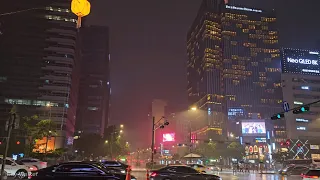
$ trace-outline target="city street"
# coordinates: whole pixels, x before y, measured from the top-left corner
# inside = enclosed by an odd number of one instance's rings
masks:
[[[299,176],[292,176],[286,177],[288,176],[282,176],[275,174],[251,174],[245,173],[247,174],[241,173],[237,173],[233,175],[232,172],[221,172],[223,173],[218,173],[219,176],[223,178],[223,180],[299,180],[302,178]],[[146,172],[144,171],[135,171],[131,173],[139,180],[143,180],[146,179]]]

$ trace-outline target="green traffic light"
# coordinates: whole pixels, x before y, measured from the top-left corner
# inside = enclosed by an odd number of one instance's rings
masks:
[[[304,112],[306,111],[305,107],[301,107],[301,111]]]
[[[277,114],[277,118],[280,119],[281,117],[281,115],[279,114]]]

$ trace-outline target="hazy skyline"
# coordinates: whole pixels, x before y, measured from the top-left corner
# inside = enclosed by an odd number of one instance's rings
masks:
[[[132,1],[126,0],[108,0],[100,1],[96,0],[92,2],[92,12],[88,17],[88,24],[101,25],[106,25],[110,28],[111,76],[111,84],[112,88],[111,101],[111,124],[116,124],[123,123],[129,125],[130,141],[136,138],[143,140],[144,129],[142,124],[147,120],[147,114],[153,98],[161,98],[165,99],[174,106],[187,104],[186,83],[186,34],[195,17],[202,0],[165,0],[159,1],[137,0]],[[288,1],[283,0],[280,2],[274,0],[270,1],[252,0],[234,0],[235,4],[246,6],[270,10],[275,8],[277,13],[280,36],[280,46],[308,49],[315,49],[320,30],[318,23],[317,23],[320,13],[317,8],[320,2],[315,0],[302,1],[294,0]],[[137,145],[147,146],[150,142],[137,143]],[[303,12],[300,9],[307,10]]]

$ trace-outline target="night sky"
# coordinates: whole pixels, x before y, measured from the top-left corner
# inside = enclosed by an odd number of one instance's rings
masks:
[[[129,142],[135,140],[136,146],[142,146],[147,147],[150,143],[145,141],[144,134],[150,134],[143,123],[147,121],[147,114],[153,98],[160,98],[168,100],[169,104],[175,106],[185,105],[187,103],[186,84],[186,63],[187,59],[186,50],[186,34],[195,17],[202,0],[93,0],[92,5],[91,14],[87,17],[88,24],[109,26],[110,30],[111,72],[111,84],[112,88],[111,113],[110,124],[117,124],[124,123],[126,126],[126,132]],[[266,9],[276,9],[278,18],[281,46],[308,49],[316,49],[316,41],[320,40],[320,27],[319,22],[320,12],[318,8],[320,4],[320,0],[234,0],[236,4],[251,7]],[[141,143],[136,143],[138,139]]]

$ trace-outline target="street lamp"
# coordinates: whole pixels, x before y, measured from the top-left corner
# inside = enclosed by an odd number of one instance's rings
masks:
[[[123,130],[120,130],[120,133],[123,133]]]
[[[106,139],[105,144],[108,144],[108,140],[107,141]]]
[[[197,109],[197,107],[191,107],[192,112],[193,111],[196,111]]]
[[[121,123],[120,128],[123,128],[125,126],[122,124]]]

